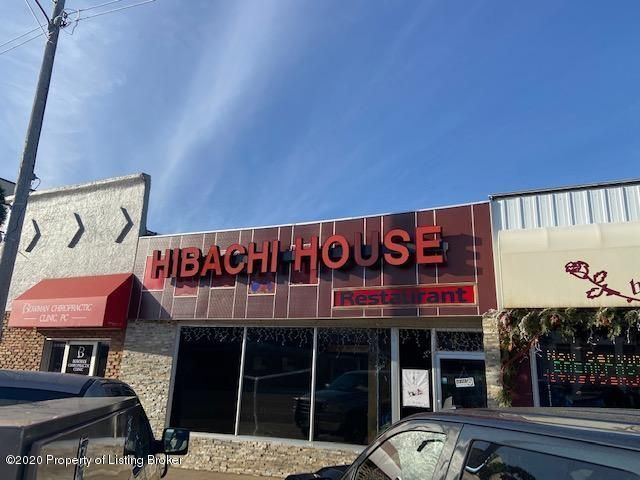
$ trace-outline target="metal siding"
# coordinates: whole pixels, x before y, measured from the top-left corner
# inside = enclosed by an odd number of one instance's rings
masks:
[[[619,223],[633,221],[640,221],[640,185],[624,185],[568,191],[525,195],[497,199],[492,202],[493,220],[493,227],[495,232],[502,230],[539,228],[544,227],[557,227],[603,223]]]
[[[626,203],[628,211],[629,220],[636,219],[640,219],[640,186],[636,185],[637,186],[632,186],[624,187]]]
[[[570,197],[571,202],[570,205],[572,209],[573,217],[575,225],[583,225],[592,223],[592,218],[590,204],[590,200],[587,191],[579,191],[577,192],[571,192]]]
[[[619,187],[620,188],[613,188],[609,189],[608,195],[610,207],[610,221],[615,223],[626,222],[628,219],[628,210],[626,207],[625,193],[623,188]]]
[[[520,207],[520,198],[506,199],[505,202],[507,207],[506,216],[506,229],[514,229],[521,228],[522,222],[521,218],[522,214]]]
[[[546,225],[555,224],[557,215],[555,211],[555,200],[553,194],[548,194],[546,195],[540,195],[538,199],[538,209],[540,217],[539,220],[539,226]]]
[[[608,207],[606,190],[587,191],[589,202],[589,206],[591,213],[592,223],[609,223]]]
[[[522,198],[521,206],[523,219],[522,224],[524,228],[536,228],[540,225],[540,221],[539,217],[538,208],[537,196],[531,196]]]
[[[570,192],[565,192],[563,193],[554,194],[555,203],[556,207],[556,213],[555,226],[568,226],[573,225],[572,205],[571,201]]]

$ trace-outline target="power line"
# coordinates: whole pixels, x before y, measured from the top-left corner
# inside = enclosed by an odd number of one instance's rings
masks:
[[[155,0],[146,0],[134,4],[109,10],[85,17],[81,17],[77,18],[74,22],[76,23],[82,20],[86,20],[92,18],[120,11],[150,3],[157,1]],[[86,9],[74,10],[72,12],[80,12],[89,10],[97,8],[98,6],[94,6]],[[99,6],[105,6],[122,0],[112,0],[111,2],[107,2]]]
[[[121,2],[123,0],[112,0],[107,2],[78,10],[80,12],[85,11],[89,11],[98,8],[102,7]]]
[[[17,40],[26,36],[40,29],[40,27],[35,28],[9,40],[1,44],[0,43],[0,48],[4,46],[12,43]]]
[[[44,35],[47,35],[47,33],[44,28],[40,21],[37,17],[29,1],[28,0],[24,0],[34,19],[40,27],[41,28]]]
[[[76,13],[77,17],[75,20],[67,21],[61,25],[61,29],[72,25],[72,34],[79,21],[104,15],[155,2],[157,0],[146,0],[131,5],[127,5],[123,7],[116,8],[84,17],[80,17],[80,12],[91,10],[102,7],[121,2],[123,0],[113,0],[97,5],[82,9],[75,9],[71,10],[71,13]],[[1,48],[29,35],[41,29],[45,32],[42,25],[38,22],[39,26],[7,41],[1,44],[0,47]],[[0,56],[38,38],[43,34],[41,32],[37,35],[29,38],[24,41],[10,47],[4,50],[0,50]],[[25,0],[30,9],[33,12],[27,0]],[[62,12],[65,17],[67,12]],[[46,32],[44,36],[49,36]]]
[[[39,33],[35,36],[28,39],[9,48],[4,50],[0,51],[0,55],[2,55],[6,53],[38,38],[43,34]],[[35,30],[39,30],[39,28],[36,28]]]
[[[39,0],[35,0],[36,3],[40,9],[42,13],[47,20],[47,23],[50,24],[51,22],[46,12],[40,3],[40,1]]]

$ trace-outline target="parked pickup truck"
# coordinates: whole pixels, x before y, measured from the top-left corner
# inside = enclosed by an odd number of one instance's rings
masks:
[[[546,408],[542,409],[473,409],[412,416],[398,423],[380,436],[349,466],[327,467],[315,473],[291,475],[286,480],[340,479],[345,480],[640,480],[640,411],[630,410],[585,409],[573,408],[561,409]]]
[[[16,403],[0,406],[0,480],[27,480],[140,479],[149,480],[162,478],[170,459],[177,460],[165,455],[185,455],[188,449],[189,435],[188,430],[168,428],[164,430],[162,441],[155,440],[142,406],[136,397],[74,397],[25,403]]]

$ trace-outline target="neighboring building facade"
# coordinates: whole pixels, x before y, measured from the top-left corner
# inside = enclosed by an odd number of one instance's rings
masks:
[[[640,283],[640,180],[492,196],[493,242],[495,250],[498,305],[503,311],[497,323],[495,318],[485,320],[485,331],[493,335],[492,345],[496,345],[499,327],[507,334],[524,330],[532,337],[540,336],[526,360],[518,363],[514,405],[569,406],[596,406],[640,408]],[[488,374],[498,378],[499,361],[488,361]],[[496,360],[495,350],[486,356]]]
[[[136,253],[138,237],[146,232],[146,218],[150,180],[144,173],[85,184],[34,192],[30,195],[8,300],[8,310],[3,317],[2,335],[0,339],[0,368],[59,371],[118,377],[132,282],[131,273]]]
[[[489,202],[414,212],[293,225],[140,238],[134,269],[135,279],[120,378],[131,384],[141,398],[156,431],[168,424],[192,429],[192,448],[184,466],[274,476],[352,460],[360,449],[394,421],[413,413],[452,407],[486,407],[482,314],[496,307],[494,269]]]
[[[13,195],[15,187],[15,183],[10,181],[3,178],[0,178],[0,189],[4,194],[5,198]]]

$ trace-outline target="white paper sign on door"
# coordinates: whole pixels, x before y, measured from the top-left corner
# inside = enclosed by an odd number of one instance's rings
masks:
[[[464,377],[462,378],[456,378],[455,380],[455,384],[457,388],[466,388],[475,387],[474,377]]]
[[[405,407],[411,407],[430,408],[429,378],[429,370],[413,369],[402,369],[402,405]]]

